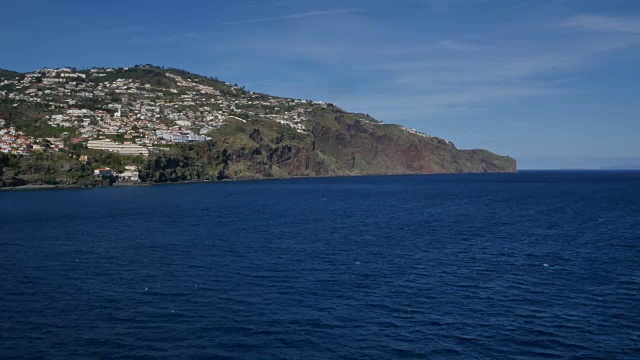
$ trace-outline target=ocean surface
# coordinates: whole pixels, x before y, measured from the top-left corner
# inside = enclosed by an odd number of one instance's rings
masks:
[[[308,359],[323,358],[366,359],[442,358],[487,359],[569,358],[640,359],[640,172],[523,172],[504,174],[360,177],[231,182],[154,186],[0,192],[0,358],[95,359],[197,359],[220,358]]]

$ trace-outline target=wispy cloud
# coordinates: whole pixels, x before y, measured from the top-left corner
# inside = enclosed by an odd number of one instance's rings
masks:
[[[460,56],[447,57],[437,60],[417,60],[388,63],[386,69],[395,74],[395,83],[421,88],[438,88],[465,87],[477,85],[502,84],[511,84],[517,81],[525,81],[539,79],[545,79],[545,83],[551,84],[550,75],[555,79],[558,74],[576,72],[588,66],[600,56],[621,49],[640,44],[640,39],[600,40],[589,39],[589,42],[570,45],[565,44],[564,49],[549,49],[524,42],[516,47],[529,49],[526,54],[515,53],[508,48],[488,47],[477,53],[471,58]]]
[[[199,34],[183,34],[154,39],[136,39],[138,43],[184,42],[229,59],[212,73],[233,81],[233,77],[242,74],[247,86],[259,86],[260,90],[283,96],[318,98],[336,103],[350,110],[364,111],[388,121],[425,115],[442,117],[446,113],[476,112],[481,105],[512,101],[516,99],[549,96],[562,96],[576,92],[579,80],[595,64],[605,61],[616,52],[640,45],[640,37],[636,35],[636,28],[640,29],[630,18],[610,18],[587,15],[574,16],[563,21],[559,32],[557,19],[552,27],[541,25],[550,23],[548,17],[541,18],[535,29],[516,27],[510,23],[500,28],[477,32],[427,33],[422,34],[390,32],[371,16],[329,16],[335,14],[347,14],[364,10],[355,9],[335,9],[226,22],[222,25],[235,25],[304,18],[309,20],[296,23],[296,31],[274,27],[263,33],[241,34],[231,40],[214,32]],[[264,73],[281,74],[276,81],[260,80]],[[592,29],[597,33],[566,31],[565,29]],[[314,66],[317,70],[310,71],[304,66]],[[261,57],[248,56],[259,52]],[[306,83],[315,85],[305,88]]]
[[[130,26],[128,27],[123,27],[101,28],[91,29],[86,31],[82,31],[75,33],[76,36],[93,37],[114,37],[123,35],[134,34],[146,34],[151,33],[157,29],[151,27],[141,26]]]
[[[583,14],[572,17],[560,23],[563,27],[593,31],[608,32],[640,33],[640,17],[609,17]]]
[[[266,79],[268,80],[264,80],[249,82],[243,83],[241,84],[247,87],[271,83],[275,81],[275,79]]]
[[[355,12],[362,11],[361,9],[338,9],[334,10],[315,11],[293,14],[283,16],[273,17],[260,18],[244,20],[228,22],[221,23],[221,25],[235,25],[251,23],[268,22],[282,20],[302,18],[306,17],[331,15],[345,13],[351,13]]]
[[[314,46],[307,46],[297,41],[286,39],[280,45],[270,42],[271,50],[263,48],[268,57],[276,57],[286,61],[290,59],[305,59],[328,64],[333,71],[348,76],[351,72],[367,73],[370,79],[365,86],[357,86],[350,90],[344,87],[330,91],[332,97],[321,99],[336,103],[349,110],[367,112],[383,120],[394,121],[412,118],[419,114],[423,120],[435,116],[442,117],[445,113],[476,112],[476,108],[484,104],[508,101],[512,99],[562,95],[572,91],[572,81],[566,81],[567,74],[573,74],[593,61],[593,57],[608,49],[594,49],[572,48],[556,52],[523,43],[517,49],[528,47],[529,55],[518,54],[515,50],[486,45],[469,44],[469,48],[477,49],[469,57],[466,52],[454,51],[438,46],[416,46],[414,53],[395,53],[396,44],[378,45],[377,49],[365,45],[355,46],[346,46],[342,43],[313,42]],[[287,95],[291,88],[299,87],[300,75],[288,81],[284,79],[277,84],[267,86],[277,94]],[[314,82],[319,87],[333,87],[311,73],[312,78],[302,82]],[[563,82],[557,81],[559,75],[564,78]],[[539,55],[534,53],[543,51],[547,52]]]
[[[172,44],[191,41],[201,40],[207,37],[208,34],[202,33],[193,32],[191,33],[183,33],[163,35],[151,37],[135,37],[131,39],[131,44],[142,45],[163,45]]]
[[[285,1],[266,3],[258,4],[246,5],[241,7],[244,8],[261,8],[266,7],[287,6],[301,4],[308,4],[314,2],[319,2],[324,0],[299,0],[297,1]]]
[[[427,119],[435,115],[441,116],[449,112],[478,112],[478,105],[483,104],[506,101],[516,98],[557,95],[566,93],[568,89],[551,87],[544,84],[523,83],[514,85],[476,86],[463,89],[451,89],[447,91],[431,91],[409,95],[405,94],[401,97],[395,97],[384,94],[360,96],[346,96],[330,100],[349,106],[349,110],[365,112],[372,114],[382,119]]]
[[[443,49],[458,51],[471,51],[476,50],[479,48],[477,46],[456,41],[448,40],[444,39],[446,40],[441,40],[437,42],[436,46]]]

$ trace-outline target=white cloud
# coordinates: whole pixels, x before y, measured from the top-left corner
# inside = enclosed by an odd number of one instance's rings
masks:
[[[274,79],[268,79],[266,80],[253,81],[251,82],[241,83],[241,85],[248,87],[253,86],[265,84],[274,82],[276,80]]]
[[[235,25],[252,23],[267,22],[282,20],[302,18],[306,17],[315,16],[322,16],[338,14],[345,13],[351,13],[359,11],[363,11],[358,9],[336,9],[338,10],[315,11],[293,14],[284,16],[261,18],[244,20],[228,22],[221,23],[221,25]]]
[[[592,15],[588,15],[580,15],[574,16],[560,23],[563,27],[594,31],[609,32],[640,33],[640,18],[636,17],[609,17]]]
[[[286,6],[302,4],[308,5],[310,3],[324,1],[322,0],[299,0],[297,1],[284,1],[268,3],[257,4],[249,5],[242,6],[242,8],[258,8],[269,7]]]
[[[193,32],[194,33],[171,34],[162,36],[148,37],[135,37],[131,39],[131,44],[144,45],[162,45],[171,44],[201,40],[206,39],[210,34],[199,33]]]
[[[446,40],[441,40],[437,42],[436,46],[440,48],[445,49],[459,51],[469,51],[478,50],[478,47],[474,45],[459,42],[445,39]]]
[[[475,112],[483,109],[477,105],[526,97],[532,97],[556,95],[565,93],[567,89],[551,87],[543,84],[522,83],[511,85],[481,86],[470,87],[463,89],[453,89],[446,91],[431,91],[409,95],[405,94],[393,96],[386,94],[355,96],[349,96],[331,100],[343,105],[349,110],[365,112],[375,115],[384,120],[393,120],[413,118],[428,118],[434,115],[442,115],[449,112]]]

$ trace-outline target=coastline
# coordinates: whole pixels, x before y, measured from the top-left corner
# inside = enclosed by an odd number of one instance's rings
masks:
[[[147,186],[156,185],[156,183],[144,183],[124,183],[109,185],[88,185],[90,186],[75,184],[60,184],[56,185],[46,184],[30,184],[18,186],[6,187],[0,187],[0,191],[11,191],[34,190],[40,190],[63,189],[79,189],[100,188],[109,187],[132,186]]]
[[[113,187],[129,187],[146,186],[169,185],[189,184],[200,183],[214,183],[244,181],[258,181],[281,180],[303,179],[316,178],[343,178],[373,176],[402,176],[425,175],[461,175],[484,174],[517,174],[518,170],[513,172],[486,172],[480,173],[476,172],[460,173],[398,173],[376,174],[354,174],[332,175],[289,176],[273,177],[244,177],[228,178],[221,180],[194,180],[174,182],[131,182],[115,183],[111,185],[96,185],[62,184],[55,185],[47,184],[30,184],[18,186],[6,187],[0,187],[0,191],[44,190],[59,189],[83,189]]]

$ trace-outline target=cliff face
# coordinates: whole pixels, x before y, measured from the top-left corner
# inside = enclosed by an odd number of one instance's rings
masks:
[[[516,163],[513,159],[496,155],[483,150],[460,151],[450,142],[434,137],[430,137],[409,132],[396,125],[389,125],[356,120],[352,121],[340,114],[336,114],[335,119],[339,129],[332,129],[321,124],[315,125],[312,132],[316,141],[318,151],[335,159],[339,169],[351,174],[409,174],[516,171]]]
[[[210,133],[217,152],[224,163],[219,169],[218,176],[222,178],[248,178],[300,176],[319,176],[446,173],[489,172],[513,172],[517,170],[516,161],[510,157],[500,156],[485,150],[459,150],[451,143],[441,139],[413,133],[398,126],[356,119],[350,114],[337,110],[332,115],[331,121],[314,120],[308,125],[309,133],[299,133],[279,124],[266,124],[262,122],[236,122]]]

